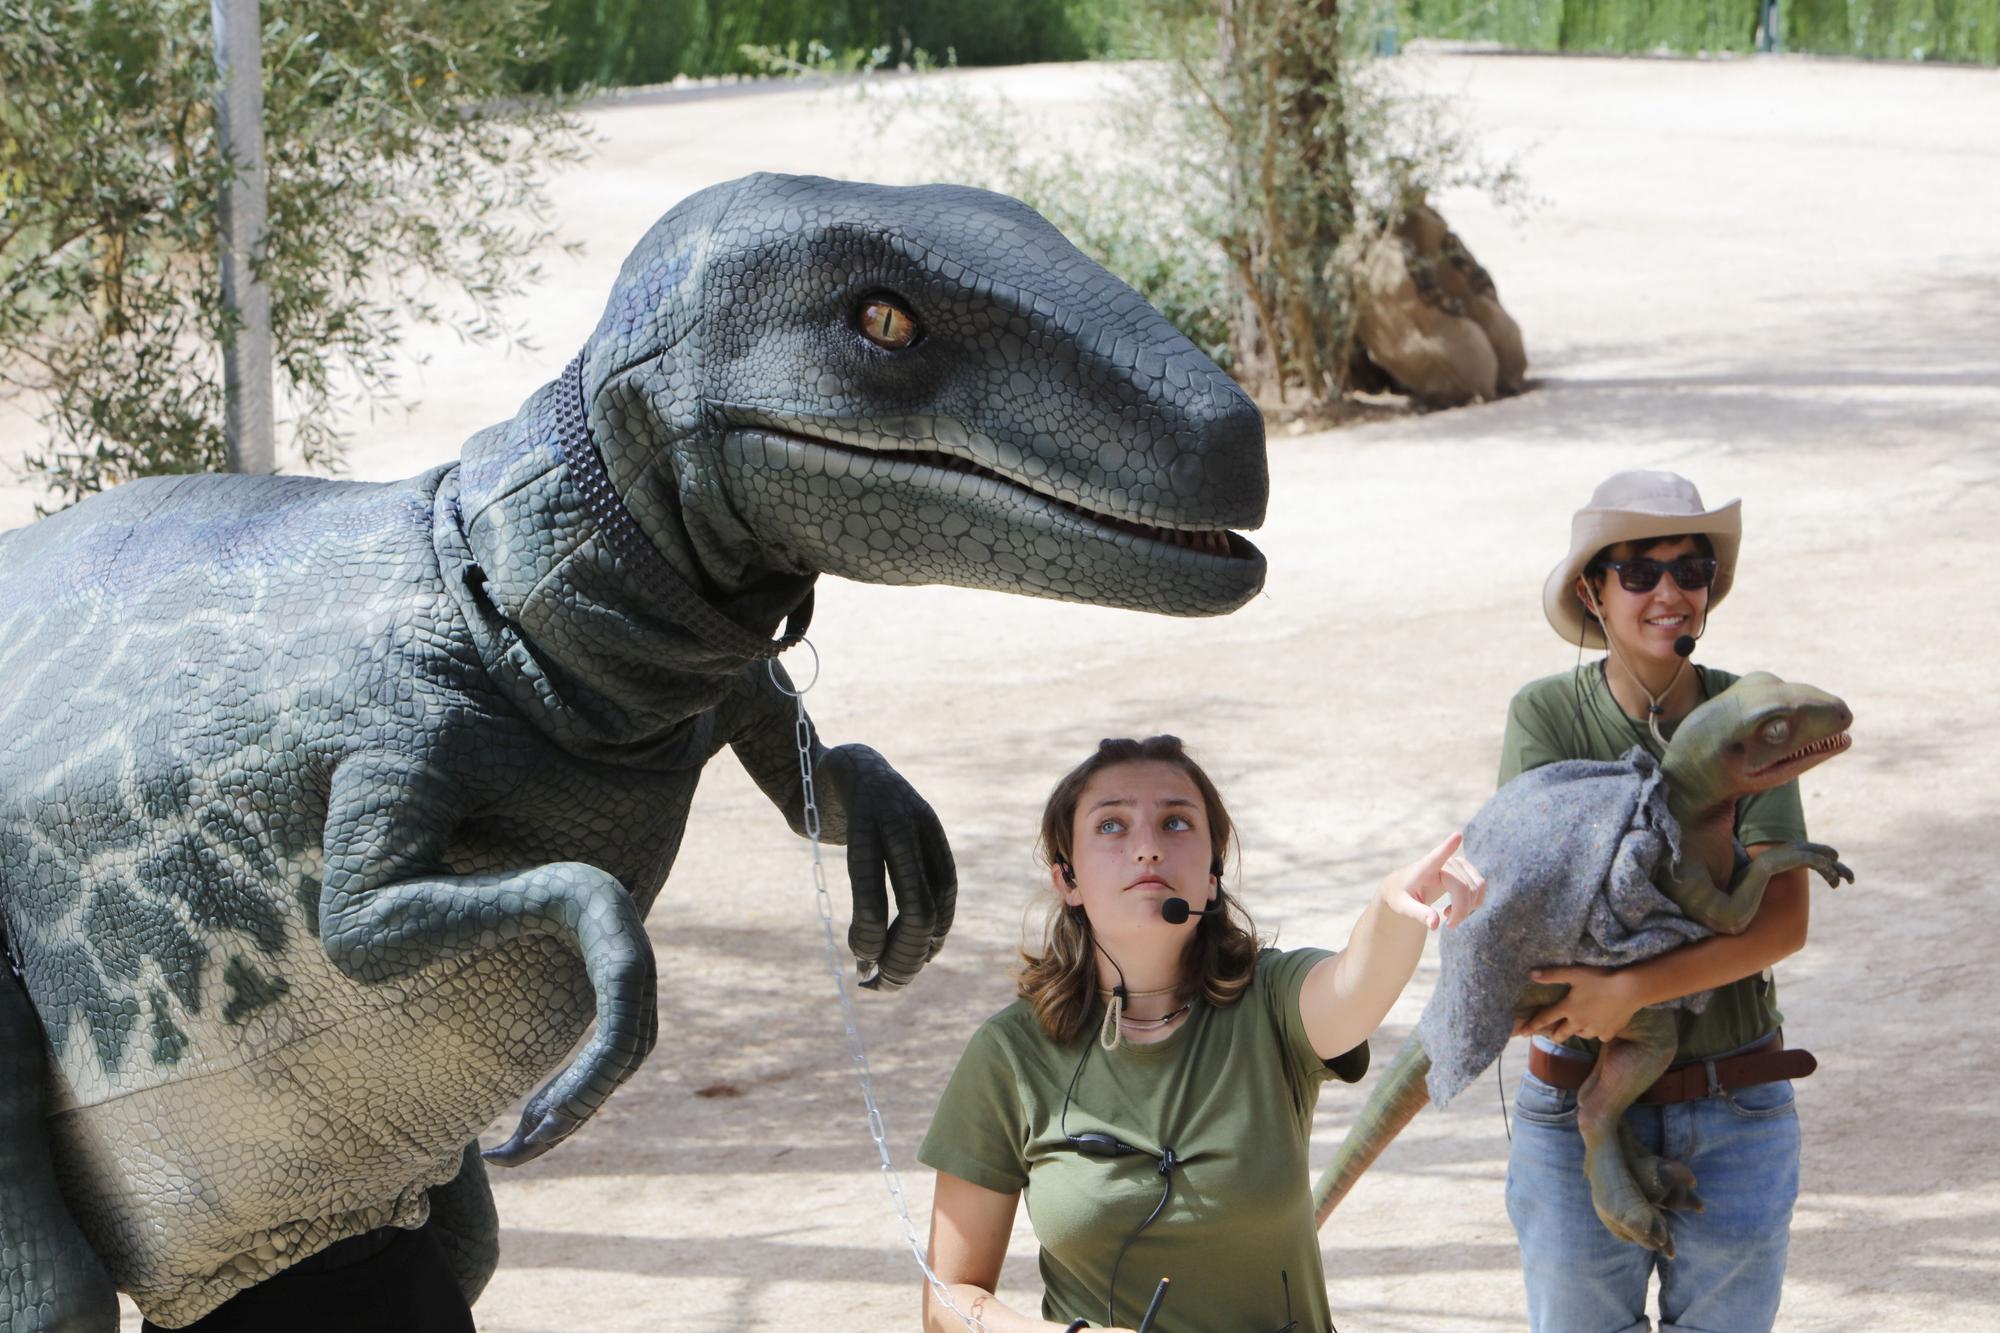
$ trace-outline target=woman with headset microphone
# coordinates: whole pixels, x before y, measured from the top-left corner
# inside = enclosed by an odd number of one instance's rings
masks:
[[[1805,942],[1809,903],[1805,870],[1774,876],[1757,915],[1742,935],[1713,937],[1620,970],[1564,966],[1535,973],[1536,979],[1569,984],[1569,994],[1522,1025],[1537,1038],[1517,1096],[1506,1201],[1519,1238],[1532,1329],[1554,1333],[1583,1329],[1644,1333],[1649,1280],[1659,1271],[1661,1333],[1678,1329],[1769,1330],[1777,1313],[1798,1178],[1799,1132],[1788,1075],[1811,1071],[1810,1057],[1781,1050],[1776,992],[1768,968]],[[1570,549],[1544,583],[1544,615],[1567,643],[1606,648],[1606,657],[1524,686],[1509,705],[1499,782],[1559,759],[1614,760],[1638,744],[1660,757],[1678,721],[1737,677],[1690,661],[1711,612],[1731,588],[1742,527],[1738,500],[1707,510],[1693,484],[1673,473],[1636,471],[1607,478],[1573,519]],[[1700,1015],[1681,1014],[1677,1061],[1706,1068],[1705,1095],[1687,1101],[1672,1072],[1621,1126],[1655,1152],[1664,1145],[1692,1170],[1706,1209],[1671,1214],[1672,1258],[1613,1237],[1596,1219],[1584,1173],[1575,1093],[1595,1062],[1597,1039],[1620,1032],[1639,1008],[1711,988],[1714,994]],[[1743,800],[1736,813],[1736,838],[1753,857],[1769,844],[1805,839],[1807,831],[1795,782]]]
[[[1053,891],[1044,943],[1017,974],[1019,999],[977,1029],[943,1096],[918,1158],[937,1170],[929,1261],[958,1311],[992,1331],[1148,1327],[1157,1312],[1164,1328],[1258,1333],[1331,1328],[1310,1197],[1306,1151],[1319,1086],[1335,1074],[1358,1079],[1366,1040],[1410,978],[1428,930],[1462,921],[1480,903],[1485,881],[1458,853],[1458,834],[1384,878],[1342,952],[1262,949],[1222,880],[1234,829],[1218,791],[1174,736],[1108,741],[1056,785],[1044,809],[1040,840]],[[1039,1245],[1044,1296],[1039,1318],[1008,1309],[995,1294],[1018,1203],[1025,1196]],[[925,1329],[959,1329],[964,1323],[925,1289]]]

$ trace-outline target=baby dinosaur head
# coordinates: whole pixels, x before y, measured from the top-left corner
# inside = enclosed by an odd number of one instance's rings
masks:
[[[828,572],[870,582],[980,587],[1179,615],[1219,614],[1240,606],[1263,586],[1265,558],[1235,530],[1261,524],[1268,493],[1262,418],[1242,389],[1129,288],[1080,253],[1037,213],[1005,196],[957,186],[896,187],[760,174],[703,191],[667,214],[628,259],[584,358],[591,435],[627,508],[655,539],[687,542],[705,573],[724,586],[743,586],[766,574]]]
[[[1692,807],[1731,802],[1784,784],[1849,747],[1852,712],[1843,700],[1808,685],[1789,683],[1769,673],[1751,673],[1694,710],[1677,729],[1663,760],[1663,769],[1678,799]]]

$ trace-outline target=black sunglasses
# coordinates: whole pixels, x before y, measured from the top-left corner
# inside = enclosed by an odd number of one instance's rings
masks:
[[[1691,591],[1711,586],[1717,571],[1718,562],[1715,558],[1685,554],[1670,561],[1662,561],[1647,557],[1640,557],[1625,561],[1605,561],[1598,564],[1596,569],[1616,571],[1621,587],[1634,594],[1649,592],[1657,586],[1663,574],[1670,573],[1681,590]]]

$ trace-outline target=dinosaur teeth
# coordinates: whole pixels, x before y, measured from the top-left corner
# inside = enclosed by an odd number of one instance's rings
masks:
[[[1848,733],[1840,732],[1794,751],[1778,763],[1789,763],[1809,758],[1820,754],[1843,749],[1849,744],[1850,738]]]

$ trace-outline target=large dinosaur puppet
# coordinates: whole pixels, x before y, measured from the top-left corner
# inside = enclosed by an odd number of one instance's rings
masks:
[[[1495,1059],[1517,1021],[1560,999],[1568,987],[1529,981],[1530,968],[1575,963],[1622,966],[1713,933],[1738,934],[1752,921],[1772,875],[1808,866],[1834,885],[1853,876],[1832,847],[1808,842],[1780,844],[1749,860],[1732,835],[1737,801],[1780,785],[1848,748],[1852,715],[1843,701],[1813,688],[1754,672],[1695,709],[1680,724],[1660,761],[1637,747],[1618,762],[1566,761],[1528,771],[1495,794],[1466,828],[1464,851],[1488,879],[1488,896],[1480,912],[1443,936],[1440,980],[1415,1032],[1396,1055],[1315,1187],[1316,1215],[1322,1224],[1396,1135],[1432,1099],[1443,1105]],[[1665,1209],[1700,1209],[1686,1165],[1648,1154],[1621,1122],[1625,1112],[1673,1061],[1677,1045],[1676,1007],[1705,1007],[1707,992],[1639,1011],[1624,1030],[1604,1043],[1577,1100],[1593,1207],[1613,1235],[1673,1255]]]
[[[672,866],[701,766],[726,744],[798,830],[803,812],[792,703],[766,673],[774,650],[804,628],[816,575],[987,588],[1179,615],[1224,614],[1261,588],[1264,558],[1229,528],[1257,526],[1268,495],[1261,418],[1242,390],[1156,313],[1021,203],[980,191],[757,176],[695,194],[655,226],[624,265],[600,324],[570,369],[465,445],[459,462],[397,484],[211,475],[133,482],[0,539],[0,923],[14,970],[0,977],[0,1327],[99,1331],[115,1325],[114,1284],[162,1326],[188,1324],[235,1292],[344,1237],[436,1214],[458,1230],[447,1248],[474,1296],[495,1262],[491,1204],[474,1135],[551,1070],[595,1020],[590,1042],[528,1101],[517,1132],[486,1157],[520,1163],[572,1133],[643,1060],[656,1039],[654,969],[642,919]],[[827,838],[848,840],[856,903],[850,946],[887,984],[908,981],[952,922],[951,855],[928,808],[872,749],[812,741]],[[887,924],[885,862],[899,915]]]

